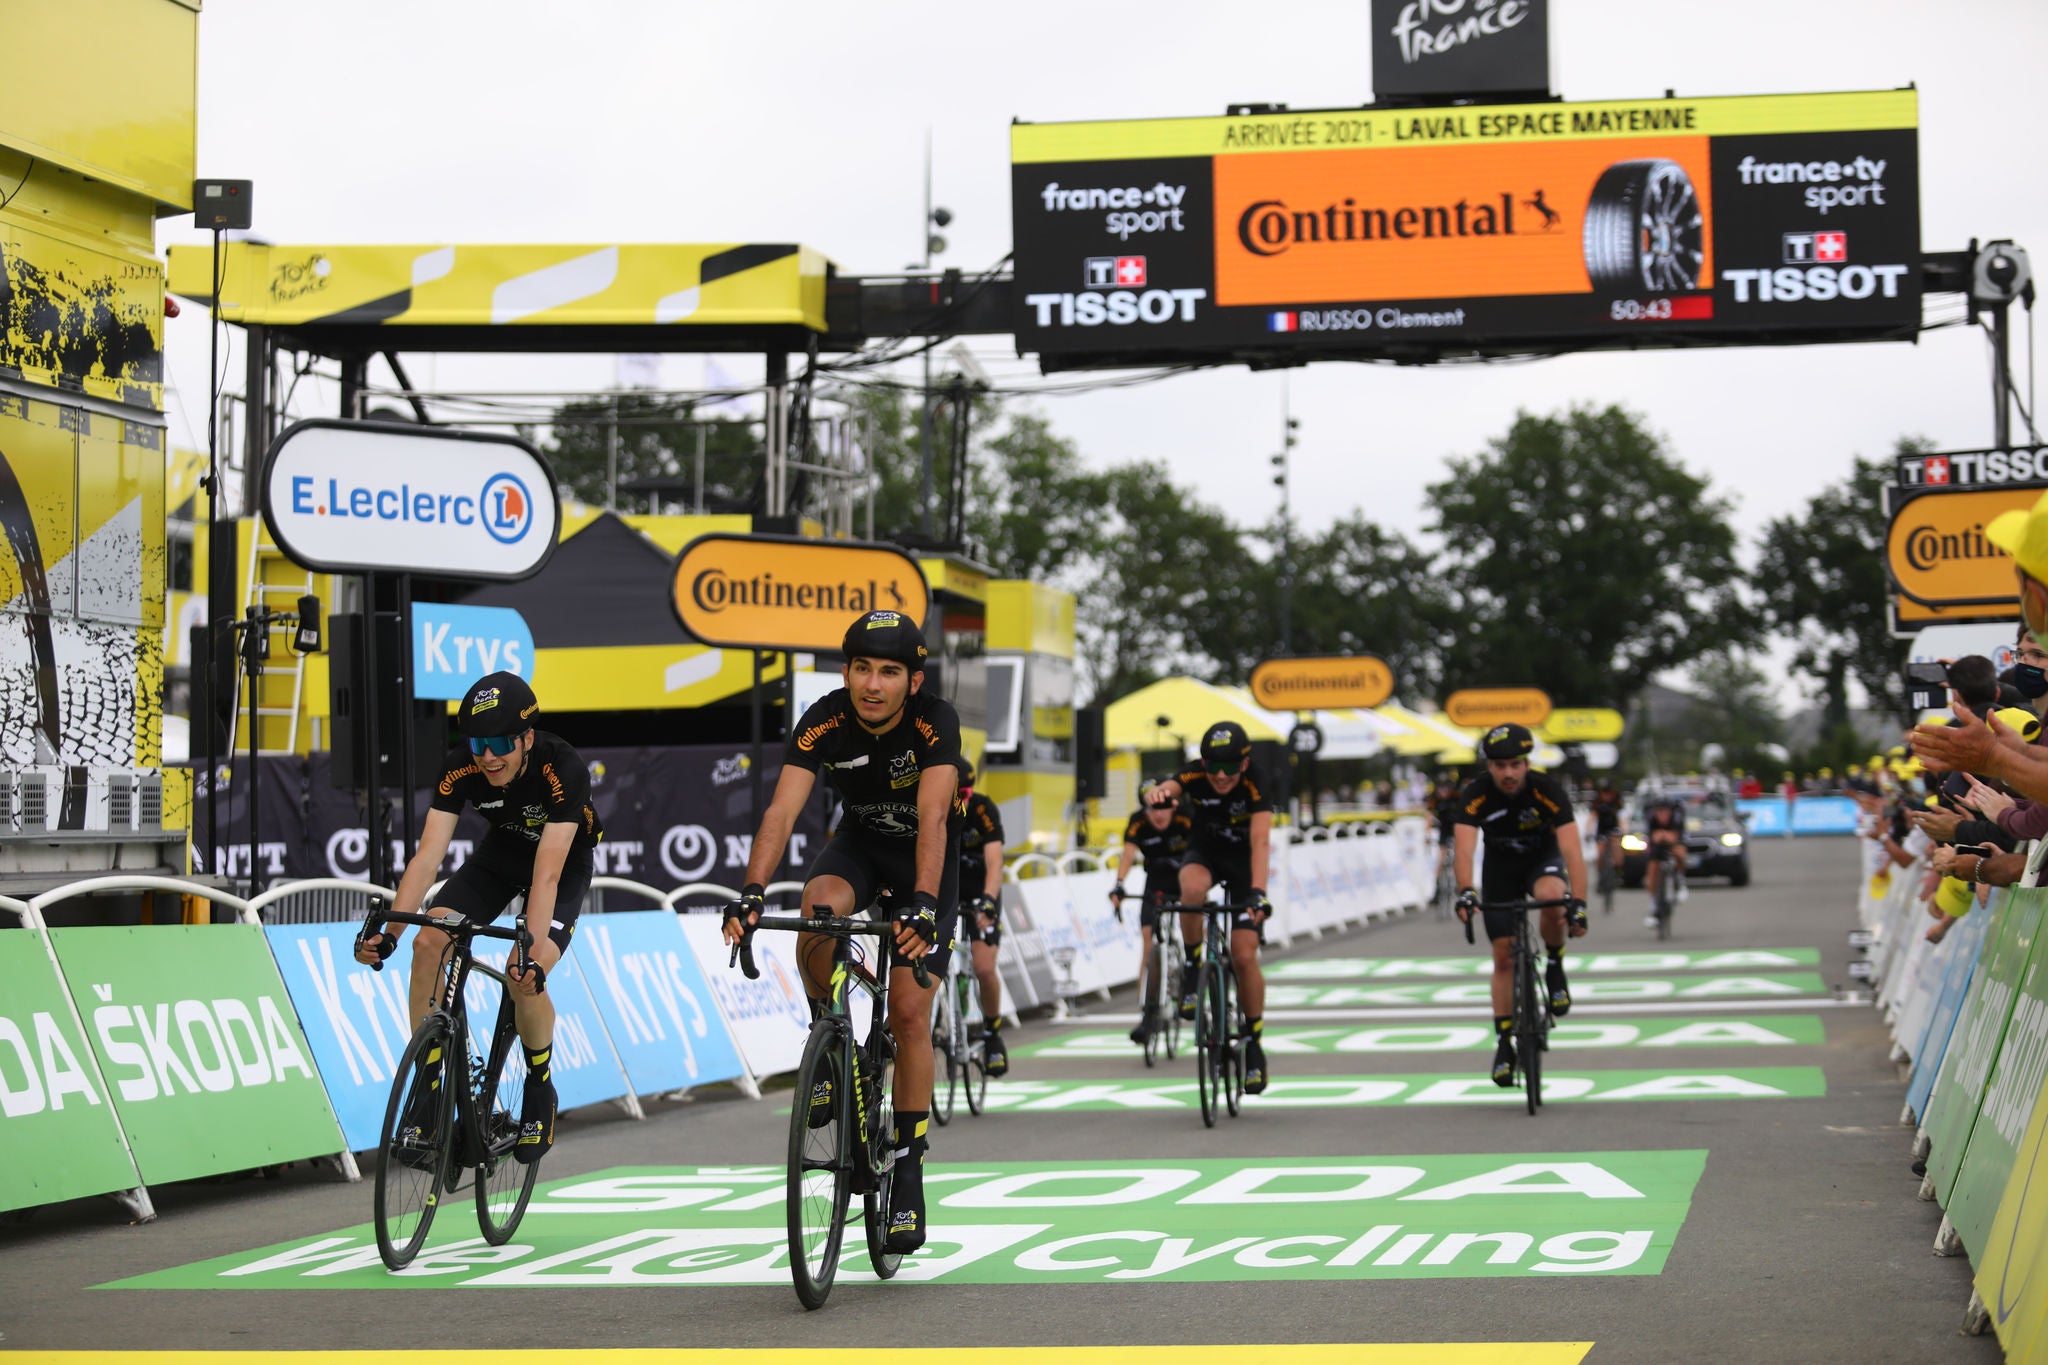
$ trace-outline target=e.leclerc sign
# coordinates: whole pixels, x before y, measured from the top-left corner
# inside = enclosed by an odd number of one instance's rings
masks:
[[[266,456],[261,483],[263,516],[274,540],[295,562],[314,570],[344,573],[417,573],[466,579],[517,580],[532,576],[549,560],[559,536],[561,510],[553,473],[538,451],[514,437],[394,424],[316,419],[295,424],[278,436]]]
[[[919,564],[896,546],[868,542],[815,540],[789,536],[712,533],[691,541],[679,555],[672,583],[672,607],[682,628],[700,643],[726,648],[837,652],[853,619],[870,610],[894,610],[922,625],[929,610],[929,590]]]

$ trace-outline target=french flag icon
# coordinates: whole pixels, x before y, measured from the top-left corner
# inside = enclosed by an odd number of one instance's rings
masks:
[[[1275,311],[1268,315],[1268,330],[1272,332],[1294,332],[1298,331],[1297,313],[1293,311]]]

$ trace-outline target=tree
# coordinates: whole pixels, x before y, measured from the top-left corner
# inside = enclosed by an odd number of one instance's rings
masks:
[[[1890,633],[1888,608],[1891,592],[1885,568],[1886,523],[1881,489],[1892,480],[1889,461],[1855,458],[1849,477],[1812,498],[1802,514],[1774,519],[1765,529],[1752,579],[1767,627],[1794,640],[1794,667],[1821,682],[1824,696],[1823,731],[1833,732],[1849,725],[1848,680],[1854,677],[1874,707],[1891,711],[1903,725],[1911,723],[1899,666],[1901,649]],[[1897,441],[1896,455],[1917,455],[1933,448],[1929,440],[1908,437]]]
[[[1098,560],[1106,539],[1105,513],[1110,489],[1107,477],[1087,470],[1074,443],[1056,434],[1045,417],[1029,411],[1013,413],[1005,427],[986,441],[971,467],[978,496],[970,504],[967,520],[971,538],[980,546],[985,561],[1003,577],[1046,581],[1077,589],[1086,585],[1088,573]]]
[[[1729,649],[1706,655],[1695,661],[1688,677],[1694,700],[1685,719],[1683,738],[1694,742],[1693,753],[1706,744],[1719,744],[1725,753],[1725,767],[1760,773],[1770,761],[1761,746],[1783,744],[1784,723],[1775,702],[1770,680],[1750,658]]]
[[[759,502],[762,453],[758,431],[744,419],[697,414],[692,404],[652,394],[628,392],[563,404],[551,421],[552,440],[543,448],[566,494],[596,507],[607,506],[611,459],[609,439],[614,421],[617,426],[617,479],[621,486],[660,480],[672,485],[668,490],[623,492],[617,501],[622,508],[663,506],[691,508],[695,494],[695,468],[700,430],[704,441],[704,496],[706,512],[754,511]]]
[[[1601,410],[1577,406],[1561,416],[1522,415],[1483,455],[1451,461],[1452,477],[1427,489],[1436,532],[1444,539],[1443,576],[1456,606],[1458,626],[1445,642],[1447,686],[1538,685],[1561,705],[1625,707],[1654,676],[1742,638],[1746,622],[1727,503],[1709,495],[1707,483],[1678,466],[1636,416],[1615,405]]]
[[[1443,669],[1438,643],[1454,615],[1432,559],[1425,551],[1354,510],[1320,535],[1296,540],[1290,648],[1297,654],[1377,653],[1394,668],[1398,694],[1411,696],[1432,694]]]

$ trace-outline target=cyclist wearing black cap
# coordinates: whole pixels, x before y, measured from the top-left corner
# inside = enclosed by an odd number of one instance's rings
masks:
[[[1006,1045],[1000,1035],[1002,1022],[1001,985],[995,966],[1002,935],[1000,922],[1004,835],[999,808],[985,793],[971,790],[976,776],[973,766],[963,762],[960,783],[965,800],[959,844],[959,884],[965,897],[964,909],[974,915],[971,956],[983,1013],[987,1074],[1001,1077],[1009,1068]]]
[[[1179,896],[1179,870],[1193,837],[1192,819],[1169,797],[1149,801],[1131,814],[1124,833],[1121,860],[1110,896],[1117,918],[1121,921],[1126,879],[1142,859],[1146,879],[1141,910],[1141,968],[1150,966],[1160,898],[1170,902]],[[1162,983],[1149,977],[1143,984],[1142,1018],[1130,1035],[1133,1042],[1142,1045],[1159,1024],[1158,1007]]]
[[[927,649],[919,625],[897,611],[873,611],[854,620],[842,642],[844,685],[813,704],[791,730],[778,783],[754,840],[743,895],[726,909],[725,938],[736,945],[765,908],[764,887],[783,857],[792,829],[820,774],[844,803],[841,821],[810,866],[801,899],[806,915],[821,904],[840,917],[866,910],[886,890],[895,925],[887,1023],[897,1048],[893,1087],[897,1150],[887,1249],[905,1255],[922,1247],[927,1235],[922,1179],[933,1072],[930,1016],[933,991],[919,988],[908,964],[935,951],[927,970],[935,979],[944,973],[953,948],[959,884],[957,801],[963,768],[958,716],[951,704],[922,690]],[[828,996],[833,941],[800,934],[797,953],[807,992],[815,1003]],[[799,1102],[829,1103],[829,1096],[812,1096]]]
[[[1460,921],[1467,921],[1482,899],[1473,886],[1474,850],[1484,836],[1484,899],[1493,903],[1528,899],[1569,901],[1541,911],[1541,935],[1547,947],[1546,982],[1554,1015],[1567,1015],[1571,1002],[1563,964],[1565,939],[1586,933],[1585,901],[1586,877],[1581,840],[1566,789],[1554,776],[1530,769],[1528,757],[1534,746],[1532,732],[1519,724],[1504,724],[1487,731],[1480,746],[1487,772],[1467,783],[1461,794],[1454,856]],[[1498,1086],[1513,1086],[1515,1057],[1512,1036],[1512,962],[1516,925],[1513,913],[1484,911],[1493,960],[1491,992],[1498,1041],[1491,1074]]]
[[[473,684],[457,708],[457,727],[465,741],[448,754],[415,854],[406,867],[391,909],[415,914],[438,871],[465,803],[490,825],[485,838],[440,889],[431,912],[489,923],[523,894],[533,971],[508,970],[516,1023],[528,1068],[516,1158],[528,1164],[541,1158],[553,1143],[557,1095],[550,1076],[555,1009],[545,993],[545,978],[566,952],[593,873],[592,851],[604,831],[589,796],[589,769],[571,745],[533,726],[539,711],[534,692],[517,674],[496,671]],[[415,940],[409,986],[413,1026],[426,1017],[451,941],[439,930],[422,928]],[[357,945],[356,958],[367,964],[390,957],[405,929],[389,923]],[[429,1094],[438,1080],[431,1077],[415,1094]]]
[[[1248,906],[1232,919],[1231,951],[1249,1036],[1245,1064],[1245,1091],[1255,1095],[1267,1088],[1269,1072],[1262,1044],[1264,981],[1257,950],[1272,907],[1263,888],[1269,871],[1269,842],[1273,808],[1263,778],[1250,762],[1251,740],[1240,724],[1227,721],[1209,727],[1202,740],[1200,764],[1188,767],[1143,793],[1145,803],[1186,798],[1192,819],[1193,839],[1178,876],[1181,904],[1204,903],[1213,885],[1223,884],[1230,901]],[[1201,915],[1183,915],[1182,930],[1186,952],[1179,1010],[1184,1019],[1195,1018],[1195,992],[1205,928]]]

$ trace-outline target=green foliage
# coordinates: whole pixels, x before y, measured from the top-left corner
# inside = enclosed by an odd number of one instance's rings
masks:
[[[1604,409],[1576,407],[1560,417],[1521,416],[1484,455],[1451,461],[1452,477],[1427,491],[1445,547],[1441,570],[1457,608],[1455,630],[1446,639],[1445,686],[1540,685],[1562,704],[1625,707],[1653,677],[1741,639],[1746,624],[1727,502],[1710,496],[1708,484],[1677,465],[1635,415],[1612,405]]]
[[[1769,678],[1751,659],[1733,651],[1721,651],[1696,659],[1689,672],[1689,689],[1696,698],[1682,725],[1692,755],[1707,743],[1719,743],[1725,751],[1724,771],[1739,768],[1752,773],[1766,772],[1772,761],[1760,751],[1763,744],[1782,744],[1786,727],[1775,702]]]
[[[1892,479],[1889,461],[1857,458],[1850,476],[1810,500],[1803,514],[1775,519],[1765,527],[1753,579],[1768,628],[1795,641],[1794,667],[1822,683],[1825,727],[1832,731],[1849,723],[1848,680],[1853,677],[1863,688],[1873,707],[1891,711],[1903,724],[1910,723],[1901,673],[1899,643],[1890,636],[1887,604],[1891,593],[1885,568],[1886,523],[1880,491]],[[1902,438],[1895,447],[1897,455],[1913,455],[1934,448],[1921,438]]]
[[[566,493],[597,508],[608,505],[609,432],[617,421],[617,479],[621,485],[658,480],[674,485],[659,492],[621,492],[616,503],[621,511],[692,509],[699,431],[703,433],[705,510],[710,513],[755,511],[760,493],[761,451],[759,429],[738,417],[694,416],[692,405],[649,394],[628,392],[616,396],[569,403],[557,410],[551,423],[552,439],[543,449]]]

